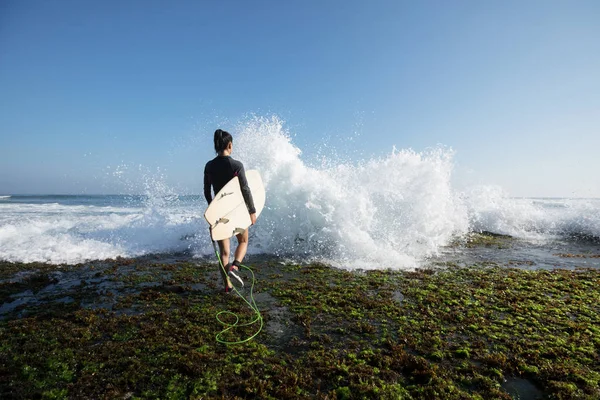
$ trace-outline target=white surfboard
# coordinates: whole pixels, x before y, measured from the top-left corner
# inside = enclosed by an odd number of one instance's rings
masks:
[[[227,239],[239,233],[243,233],[251,224],[250,216],[243,197],[238,177],[236,176],[227,183],[216,195],[205,212],[204,217],[210,225],[212,229],[212,240],[222,240]],[[258,218],[265,205],[265,191],[263,183],[258,170],[250,170],[245,173],[252,196]]]

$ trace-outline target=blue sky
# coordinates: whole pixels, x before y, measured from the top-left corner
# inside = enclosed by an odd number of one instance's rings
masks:
[[[364,158],[390,153],[392,146],[422,150],[442,144],[456,150],[456,180],[459,187],[474,184],[498,184],[515,196],[559,196],[600,197],[600,12],[598,1],[173,1],[5,1],[0,2],[0,193],[112,193],[123,189],[106,178],[106,170],[124,164],[166,169],[170,182],[181,191],[200,193],[202,164],[211,156],[211,136],[218,122],[239,120],[248,113],[281,116],[306,156],[328,137],[351,154],[357,149]],[[362,134],[350,143],[343,140],[358,129]]]

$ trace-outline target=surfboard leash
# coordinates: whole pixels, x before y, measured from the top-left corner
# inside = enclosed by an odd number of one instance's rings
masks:
[[[262,331],[263,325],[263,318],[253,296],[253,292],[255,283],[255,276],[252,269],[242,264],[238,266],[249,271],[252,277],[252,282],[250,290],[250,302],[233,285],[233,290],[254,312],[256,317],[250,322],[239,324],[240,319],[237,314],[228,310],[219,311],[215,316],[218,322],[225,327],[222,331],[216,334],[215,338],[218,343],[229,345],[234,344],[240,344],[248,342],[257,336]],[[245,339],[237,341],[229,341],[222,338],[225,333],[237,327],[251,326],[257,323],[260,323],[258,330],[252,335]],[[221,258],[215,241],[211,241],[220,266],[226,277],[228,275]],[[228,323],[221,319],[221,315],[232,315],[236,320],[232,323]]]

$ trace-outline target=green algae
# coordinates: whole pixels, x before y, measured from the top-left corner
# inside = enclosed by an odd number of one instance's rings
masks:
[[[6,314],[0,322],[0,398],[245,398],[290,399],[303,398],[446,399],[511,398],[502,386],[507,379],[517,378],[534,385],[546,398],[600,398],[600,348],[600,271],[591,270],[526,271],[489,265],[464,268],[448,265],[438,270],[348,272],[321,265],[256,264],[256,298],[267,328],[254,340],[243,345],[223,346],[214,341],[214,335],[222,329],[214,314],[225,309],[235,312],[246,322],[255,316],[239,298],[221,294],[216,265],[185,262],[160,263],[119,260],[93,266],[94,278],[43,300],[42,304],[30,305]],[[3,289],[3,300],[29,284],[36,291],[55,282],[42,278],[53,271],[49,266],[32,268],[39,277],[16,289]],[[252,333],[251,326],[228,332],[229,339],[238,340]],[[13,264],[6,279],[32,266]],[[91,265],[71,266],[70,271],[90,272]],[[75,300],[67,305],[57,301],[67,295]]]
[[[475,247],[481,246],[490,247],[494,247],[500,249],[511,247],[513,239],[511,236],[498,234],[486,231],[481,232],[473,232],[466,236],[466,241],[465,246],[470,248]]]
[[[510,248],[514,242],[514,238],[508,235],[504,235],[486,231],[473,231],[468,234],[456,237],[454,239],[449,245],[449,247],[474,248],[479,247],[484,247],[502,249]]]

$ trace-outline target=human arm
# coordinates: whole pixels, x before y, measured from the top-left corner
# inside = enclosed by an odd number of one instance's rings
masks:
[[[210,204],[212,200],[211,186],[212,180],[207,167],[205,167],[204,174],[204,195],[206,200],[208,204]]]
[[[239,181],[243,197],[247,207],[248,211],[251,216],[252,222],[254,224],[256,220],[256,210],[253,202],[253,198],[246,178],[245,171],[243,165],[239,162],[239,169],[236,171]]]

